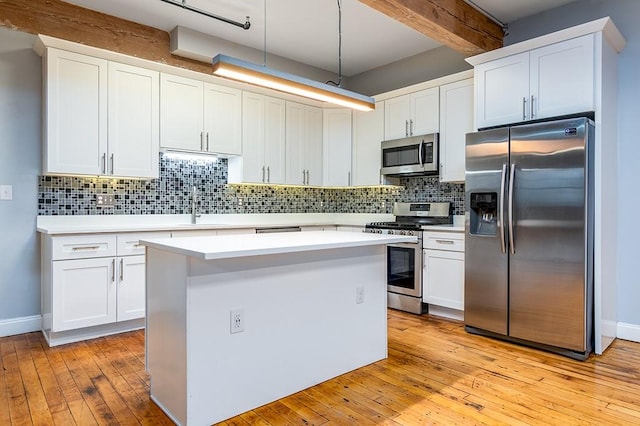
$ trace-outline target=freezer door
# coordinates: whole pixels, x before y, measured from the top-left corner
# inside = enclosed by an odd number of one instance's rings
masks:
[[[509,332],[507,326],[508,314],[508,256],[506,252],[506,242],[504,214],[505,210],[506,172],[508,164],[508,151],[509,129],[503,128],[468,134],[466,139],[465,210],[465,325],[505,335]]]
[[[512,337],[582,352],[587,350],[587,285],[585,256],[587,244],[586,136],[588,120],[580,118],[520,126],[511,129],[510,173],[513,177],[512,187],[513,207],[512,212],[513,244],[510,248],[510,320],[509,333]]]

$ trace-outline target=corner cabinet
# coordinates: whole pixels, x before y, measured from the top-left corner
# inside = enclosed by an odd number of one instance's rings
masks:
[[[67,235],[59,236],[44,235],[42,239],[42,268],[41,307],[43,318],[43,333],[51,346],[67,343],[143,327],[145,314],[145,248],[138,243],[140,238],[169,237],[168,233]]]
[[[323,113],[321,108],[286,101],[286,183],[293,185],[309,185],[318,186],[322,184],[322,155]]]
[[[352,113],[351,109],[333,108],[323,110],[323,186],[348,186],[352,185],[351,172],[352,126]]]
[[[213,153],[225,155],[240,155],[242,151],[242,91],[180,76],[162,73],[161,78],[161,148],[181,151]]]
[[[480,64],[475,67],[477,128],[488,127],[595,110],[595,34],[589,34],[555,43],[526,52],[516,54]]]
[[[46,48],[44,55],[44,137],[43,174],[69,174],[150,178],[158,178],[159,73],[132,66],[53,48]]]
[[[242,156],[229,158],[228,167],[229,183],[262,183],[281,184],[285,183],[285,100],[248,92],[242,92]]]
[[[384,108],[385,112],[384,131],[384,139],[389,140],[401,138],[414,135],[419,135],[431,133],[437,133],[439,130],[439,87],[434,87],[413,93],[385,100]]]
[[[474,131],[474,105],[473,101],[474,91],[473,79],[471,78],[440,86],[440,152],[440,182],[465,182],[465,156],[466,134]]]

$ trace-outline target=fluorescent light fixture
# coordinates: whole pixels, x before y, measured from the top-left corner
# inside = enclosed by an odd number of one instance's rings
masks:
[[[219,76],[247,83],[309,98],[339,105],[363,111],[370,111],[375,109],[375,100],[371,97],[366,96],[337,87],[295,75],[279,71],[263,66],[224,55],[219,54],[213,58],[213,73]]]

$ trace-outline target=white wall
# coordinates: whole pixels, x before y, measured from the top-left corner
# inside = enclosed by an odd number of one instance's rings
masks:
[[[39,240],[36,233],[36,222],[38,198],[38,178],[41,161],[41,59],[32,49],[33,36],[0,27],[0,185],[13,185],[13,201],[0,201],[0,335],[18,333],[32,328],[39,320],[30,317],[40,315],[40,277]]]
[[[640,158],[640,138],[637,125],[640,108],[640,28],[637,21],[640,16],[640,0],[579,0],[551,11],[517,21],[509,25],[510,34],[505,40],[505,45],[512,44],[544,34],[603,17],[610,16],[627,41],[625,48],[619,55],[618,103],[619,171],[618,176],[619,206],[611,206],[610,215],[618,215],[619,231],[618,258],[618,322],[629,325],[636,325],[635,333],[640,333],[640,275],[637,270],[640,236],[640,227],[637,222],[640,212],[640,191],[638,187],[640,180],[640,168],[637,163]]]

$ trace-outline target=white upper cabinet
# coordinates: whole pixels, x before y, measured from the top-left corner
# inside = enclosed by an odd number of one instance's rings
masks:
[[[477,128],[482,128],[562,115],[591,111],[595,110],[594,81],[595,54],[594,49],[594,33],[556,43],[543,47],[480,64],[475,67]]]
[[[440,86],[440,152],[440,182],[461,182],[465,180],[465,156],[466,134],[474,131],[474,106],[473,97],[474,93],[473,78],[463,80]]]
[[[385,132],[384,136],[385,140],[389,140],[401,138],[409,136],[439,132],[439,88],[435,87],[409,94],[389,99],[385,101],[384,109],[385,111]]]
[[[322,109],[315,107],[287,101],[286,106],[286,183],[294,185],[322,185],[322,146],[323,116]]]
[[[45,99],[46,121],[43,173],[48,174],[72,174],[151,178],[158,178],[158,152],[159,76],[158,72],[47,47],[46,60]]]
[[[108,160],[110,174],[118,176],[143,177],[158,177],[159,129],[159,73],[157,72],[117,63],[109,62],[108,70],[109,74],[108,87],[108,148],[109,156]]]
[[[233,183],[266,183],[281,184],[285,183],[285,101],[258,94],[243,91],[242,98],[242,156],[229,158],[229,172],[228,182]]]
[[[352,118],[350,109],[336,109],[332,108],[323,110],[323,186],[351,186],[351,181]]]
[[[235,89],[216,85],[188,78],[162,73],[161,78],[161,148],[200,152],[208,152],[229,155],[241,155],[242,137],[242,91]]]
[[[45,59],[46,78],[44,82],[45,138],[43,161],[43,173],[48,174],[76,174],[95,175],[106,174],[107,126],[107,85],[108,73],[106,60],[100,59],[47,47]]]
[[[242,152],[242,95],[241,91],[237,89],[206,83],[204,85],[204,119],[205,147],[206,151],[229,155],[240,155]]]
[[[381,164],[381,142],[384,137],[384,102],[377,102],[375,110],[366,112],[358,111],[353,111],[353,144],[352,185],[357,186],[366,186],[382,184],[380,172]]]

